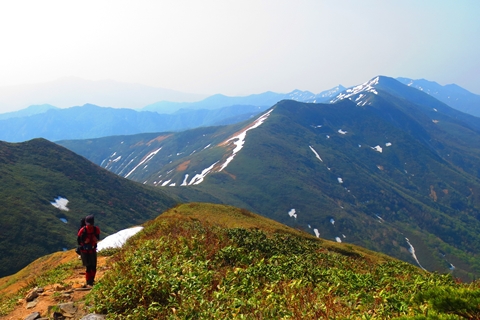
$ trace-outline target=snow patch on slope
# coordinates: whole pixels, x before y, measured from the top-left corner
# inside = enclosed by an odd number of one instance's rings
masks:
[[[65,199],[67,198],[60,197],[58,197],[54,199],[54,202],[51,202],[52,205],[57,208],[63,211],[69,211],[69,208],[67,207],[69,200]]]
[[[250,130],[259,127],[268,117],[273,110],[274,109],[272,109],[267,112],[261,116],[254,122],[253,122],[251,126],[247,128],[237,135],[226,140],[223,144],[226,144],[232,140],[235,147],[233,150],[231,155],[227,159],[218,171],[221,171],[226,168],[231,161],[232,161],[235,156],[243,147],[245,141],[246,133]]]
[[[196,174],[191,180],[188,184],[189,185],[196,185],[201,183],[204,179],[207,174],[211,172],[213,168],[218,162],[218,161],[216,162],[207,168],[203,170],[200,174]]]
[[[295,218],[297,218],[296,210],[295,209],[291,209],[288,213],[289,216]]]
[[[351,99],[353,96],[362,92],[370,92],[376,94],[378,94],[374,86],[378,84],[379,78],[380,77],[377,77],[373,79],[362,84],[346,90],[338,95],[333,99],[329,103],[334,103],[341,100],[346,99]],[[358,97],[357,100],[359,100]]]
[[[109,236],[108,236],[97,244],[97,251],[100,251],[104,249],[111,248],[118,248],[122,247],[129,238],[137,233],[143,229],[143,227],[139,226],[127,229],[122,230],[116,233]]]
[[[415,252],[415,248],[413,246],[410,242],[408,238],[405,238],[409,247],[409,251],[416,262],[417,262],[418,266],[424,270],[426,270],[420,263],[417,257]]]
[[[312,146],[309,146],[312,151],[312,153],[313,151],[316,157],[317,158],[321,161],[323,162],[323,161],[319,155],[316,151]]]

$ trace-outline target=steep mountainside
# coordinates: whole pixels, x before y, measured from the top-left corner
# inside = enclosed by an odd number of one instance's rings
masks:
[[[76,232],[81,218],[89,214],[94,214],[102,232],[102,237],[119,230],[143,222],[156,216],[164,210],[174,205],[176,201],[165,195],[162,191],[121,178],[93,164],[89,161],[58,145],[42,139],[38,139],[19,144],[0,143],[0,223],[2,230],[0,234],[0,277],[17,271],[35,259],[48,253],[76,247]]]
[[[119,175],[147,184],[168,187],[167,191],[189,201],[197,200],[227,203],[245,208],[328,239],[358,244],[419,265],[429,270],[452,271],[457,275],[467,278],[480,275],[479,253],[480,209],[480,119],[460,113],[419,90],[403,85],[391,78],[378,77],[362,85],[348,90],[337,97],[333,104],[309,104],[283,100],[255,120],[233,126],[198,129],[181,133],[131,137],[117,137],[94,140],[63,142],[65,146]]]

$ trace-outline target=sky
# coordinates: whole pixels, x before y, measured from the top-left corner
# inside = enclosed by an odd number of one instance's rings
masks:
[[[15,0],[0,3],[0,34],[2,46],[0,57],[0,87],[24,84],[44,83],[66,77],[77,77],[88,80],[112,80],[205,95],[220,93],[231,96],[246,95],[268,91],[284,93],[297,89],[318,93],[340,84],[347,87],[357,85],[379,75],[436,81],[442,85],[455,83],[476,94],[480,94],[480,1],[476,0],[409,0],[395,1],[373,0],[245,0],[239,1],[223,0],[105,1],[101,0],[89,1]]]

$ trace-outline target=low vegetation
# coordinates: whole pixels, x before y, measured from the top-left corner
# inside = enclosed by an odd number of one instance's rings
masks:
[[[463,283],[449,275],[426,272],[410,264],[356,246],[323,240],[238,208],[220,205],[192,203],[177,206],[144,225],[144,230],[132,238],[123,249],[114,249],[103,252],[109,258],[109,270],[100,278],[84,302],[94,312],[106,314],[108,319],[390,319],[480,319],[480,281]],[[8,315],[29,288],[62,282],[80,267],[80,262],[72,250],[42,257],[15,275],[0,279],[0,316]]]
[[[480,283],[459,283],[451,276],[425,272],[409,264],[355,247],[323,241],[284,227],[274,222],[232,207],[195,204],[188,204],[174,208],[145,225],[145,230],[133,238],[125,249],[113,256],[114,262],[111,269],[95,287],[88,298],[95,311],[116,319],[297,319],[337,318],[342,319],[385,319],[402,317],[406,319],[477,319],[480,315]],[[254,221],[267,227],[253,227]]]

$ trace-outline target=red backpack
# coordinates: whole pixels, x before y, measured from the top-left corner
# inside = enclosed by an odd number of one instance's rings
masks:
[[[97,244],[99,238],[100,232],[99,228],[97,226],[89,225],[88,225],[81,228],[78,233],[78,237],[80,237],[81,245],[81,250],[85,252],[91,252],[96,250]]]

